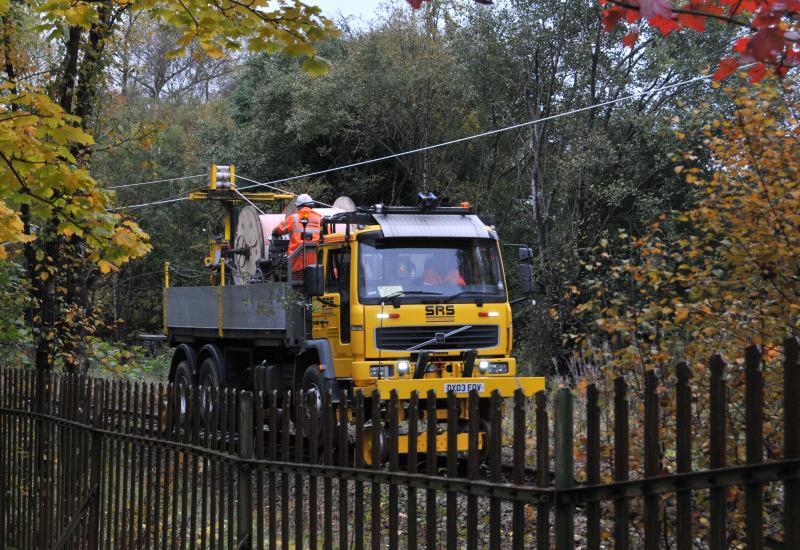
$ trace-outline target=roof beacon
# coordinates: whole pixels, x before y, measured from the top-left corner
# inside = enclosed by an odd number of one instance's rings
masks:
[[[419,208],[423,211],[431,211],[435,209],[438,205],[439,200],[437,196],[432,193],[418,193],[418,204]]]

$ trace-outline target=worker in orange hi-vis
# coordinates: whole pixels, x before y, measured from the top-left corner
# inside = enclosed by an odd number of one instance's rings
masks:
[[[426,261],[425,268],[422,277],[422,283],[425,285],[436,285],[465,286],[466,283],[460,271],[454,258],[446,257],[442,258],[430,258]]]
[[[305,254],[299,253],[293,256],[294,252],[305,242],[319,242],[321,229],[321,215],[313,210],[314,201],[309,194],[301,194],[296,199],[297,213],[287,215],[286,219],[271,232],[273,237],[290,234],[290,241],[287,253],[292,263],[293,278],[299,276],[303,268],[316,263],[316,248],[308,249]]]

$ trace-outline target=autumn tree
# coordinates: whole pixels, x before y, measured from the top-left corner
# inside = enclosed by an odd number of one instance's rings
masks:
[[[761,80],[770,68],[779,77],[784,77],[789,70],[800,65],[800,2],[793,0],[781,2],[768,0],[599,0],[600,5],[607,7],[603,12],[603,23],[607,32],[619,25],[627,27],[628,33],[621,39],[626,46],[634,46],[643,30],[643,26],[651,27],[664,36],[682,28],[704,33],[708,21],[719,22],[737,28],[741,34],[732,46],[733,55],[722,60],[713,78],[720,80],[732,74],[740,65],[753,65],[747,70],[753,83]]]
[[[773,82],[762,86],[727,90],[735,97],[735,116],[715,119],[704,126],[705,146],[711,154],[707,163],[698,166],[696,151],[685,152],[677,168],[694,192],[694,206],[663,215],[641,236],[622,234],[595,247],[593,260],[584,266],[595,275],[570,291],[577,300],[577,310],[586,323],[580,336],[593,360],[620,365],[640,364],[642,368],[666,367],[676,355],[699,360],[716,351],[733,354],[751,342],[770,347],[800,330],[800,160],[800,129],[796,116],[798,106],[793,83],[780,86]],[[622,248],[612,241],[623,241]]]
[[[88,170],[93,151],[92,120],[97,114],[98,98],[107,71],[109,54],[124,14],[140,13],[176,30],[177,40],[171,54],[178,56],[194,45],[205,55],[218,58],[238,49],[279,52],[304,57],[303,68],[312,73],[323,73],[328,66],[315,53],[313,44],[335,33],[330,21],[320,16],[319,9],[298,1],[271,6],[267,1],[221,3],[154,1],[82,1],[65,3],[32,1],[0,2],[0,26],[4,79],[0,87],[0,238],[10,244],[22,242],[31,292],[30,320],[36,328],[36,367],[46,369],[54,363],[57,318],[80,318],[80,296],[93,275],[95,265],[104,274],[149,251],[146,236],[136,224],[109,210],[114,198],[94,181]],[[78,359],[68,352],[65,358],[69,366]],[[76,340],[66,337],[67,345]]]

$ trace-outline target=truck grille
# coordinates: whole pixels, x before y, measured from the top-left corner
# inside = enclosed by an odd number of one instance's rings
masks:
[[[411,351],[432,351],[479,349],[496,347],[498,343],[499,329],[498,325],[472,325],[457,333],[442,339],[443,335],[464,327],[459,325],[443,326],[420,326],[386,327],[376,329],[376,344],[379,349],[398,351],[404,351],[430,340],[437,339],[437,333],[439,336],[438,341],[429,343]]]

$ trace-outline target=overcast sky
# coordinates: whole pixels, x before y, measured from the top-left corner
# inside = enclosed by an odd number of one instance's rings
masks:
[[[376,12],[378,5],[387,1],[387,0],[307,0],[307,3],[319,6],[322,10],[323,14],[334,19],[338,18],[339,16],[352,17],[365,20],[369,20],[373,18]],[[390,2],[395,2],[399,4],[405,3],[405,0],[388,0]]]

